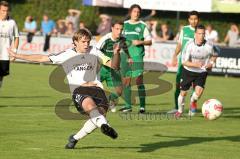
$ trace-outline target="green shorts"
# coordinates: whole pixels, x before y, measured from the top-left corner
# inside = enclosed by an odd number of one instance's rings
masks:
[[[124,77],[137,77],[143,74],[144,70],[144,64],[143,59],[144,55],[136,56],[132,57],[133,63],[134,64],[129,64],[128,62],[128,58],[126,54],[121,54],[121,66],[120,64],[121,75]]]
[[[121,86],[122,84],[121,78],[121,74],[120,71],[112,70],[114,69],[107,68],[104,66],[102,66],[100,72],[100,78],[101,82],[107,81],[106,82],[107,86],[110,87],[114,87]]]

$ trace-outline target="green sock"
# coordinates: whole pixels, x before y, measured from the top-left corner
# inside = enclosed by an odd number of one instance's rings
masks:
[[[117,100],[119,96],[115,93],[111,93],[109,96],[109,101],[113,101]]]
[[[180,93],[180,88],[176,88],[175,92],[174,96],[175,94],[175,109],[178,109],[178,97]]]
[[[145,108],[145,98],[146,96],[145,87],[142,83],[142,85],[138,85],[138,91],[140,103],[140,108]]]
[[[131,108],[131,86],[123,86],[123,97],[125,101],[125,107],[127,108]]]

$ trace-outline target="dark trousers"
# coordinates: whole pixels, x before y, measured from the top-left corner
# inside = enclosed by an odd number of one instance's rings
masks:
[[[34,33],[28,33],[27,36],[27,42],[30,43],[31,43],[34,35]]]
[[[45,39],[43,51],[47,51],[49,49],[50,45],[50,39],[51,35],[45,35]]]

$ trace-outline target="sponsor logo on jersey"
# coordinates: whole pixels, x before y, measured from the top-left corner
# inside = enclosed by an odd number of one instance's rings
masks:
[[[136,32],[140,33],[141,32],[141,28],[140,27],[136,27],[135,30]]]

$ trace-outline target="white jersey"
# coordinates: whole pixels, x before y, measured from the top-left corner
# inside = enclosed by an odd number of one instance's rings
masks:
[[[210,57],[215,55],[214,51],[213,50],[213,46],[212,44],[205,41],[203,45],[199,46],[196,44],[195,44],[194,40],[190,40],[186,45],[185,49],[183,50],[182,57],[182,63],[189,61],[194,63],[195,62],[199,62],[203,64],[203,66],[202,68],[190,67],[184,66],[184,68],[190,71],[199,73],[207,71],[205,67],[206,65],[209,61]]]
[[[73,49],[69,49],[63,52],[61,52],[57,54],[51,54],[49,55],[49,59],[55,64],[61,64],[65,72],[67,77],[71,93],[72,92],[78,87],[88,82],[92,82],[98,86],[102,88],[104,87],[100,81],[99,71],[101,63],[102,64],[106,64],[110,59],[94,47],[90,47],[87,53],[78,53]]]
[[[14,38],[19,37],[18,26],[17,28],[16,22],[12,19],[8,19],[4,20],[0,20],[0,60],[9,60],[9,55],[7,49],[10,48],[11,45]]]

